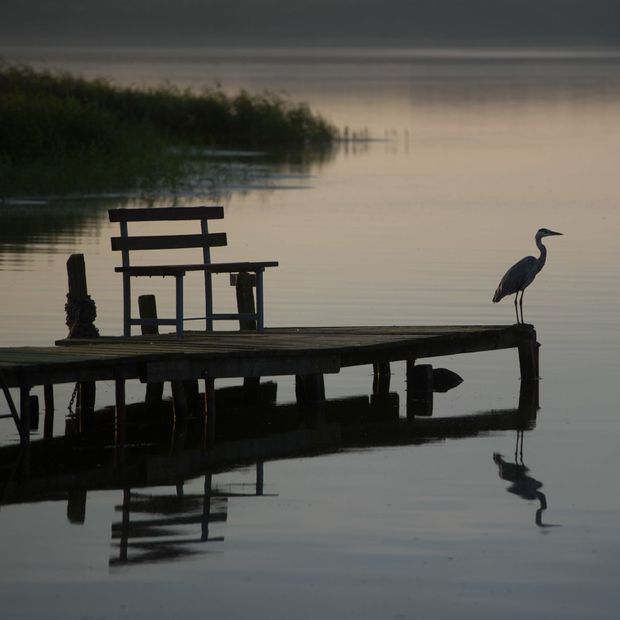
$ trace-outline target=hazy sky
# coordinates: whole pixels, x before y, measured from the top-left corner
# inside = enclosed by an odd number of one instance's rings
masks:
[[[403,46],[437,44],[446,45],[535,43],[541,45],[570,44],[620,44],[620,0],[0,0],[0,44],[46,44],[201,45],[357,45],[361,44]]]

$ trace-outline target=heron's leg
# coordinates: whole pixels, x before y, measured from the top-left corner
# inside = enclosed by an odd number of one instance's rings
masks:
[[[523,310],[523,300],[524,290],[522,290],[521,293],[520,303],[521,317],[521,323],[524,323]]]
[[[517,325],[520,321],[519,322],[518,305],[517,307],[518,290],[516,294],[515,293],[514,303],[517,321]]]

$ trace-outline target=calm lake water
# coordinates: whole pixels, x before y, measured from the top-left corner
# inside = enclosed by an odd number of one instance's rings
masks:
[[[620,599],[620,483],[619,446],[620,308],[620,175],[620,55],[612,53],[471,53],[391,51],[2,50],[4,58],[111,78],[122,84],[151,85],[165,80],[199,89],[220,82],[225,89],[274,90],[304,100],[342,128],[369,133],[373,140],[340,145],[328,160],[281,167],[258,155],[235,158],[235,174],[222,174],[209,194],[210,179],[197,179],[198,191],[173,198],[180,204],[224,203],[229,246],[217,254],[218,260],[278,259],[281,266],[266,277],[266,325],[499,324],[515,321],[511,300],[493,305],[490,297],[507,266],[535,250],[534,233],[543,226],[565,233],[548,240],[548,262],[525,299],[525,319],[535,325],[541,345],[540,407],[535,428],[525,433],[523,455],[529,478],[521,486],[499,476],[494,452],[513,464],[516,432],[508,431],[420,445],[370,448],[264,463],[262,495],[255,496],[257,471],[252,466],[213,475],[210,511],[223,516],[211,524],[208,543],[189,543],[182,554],[148,558],[149,545],[130,549],[128,562],[121,561],[118,536],[124,491],[88,491],[85,516],[73,519],[66,494],[41,493],[38,498],[0,506],[2,604],[9,618],[248,618],[496,618],[616,618]],[[90,292],[98,307],[97,325],[103,334],[121,333],[120,282],[108,238],[117,231],[107,222],[108,207],[172,204],[172,196],[73,196],[0,205],[1,346],[48,344],[65,335],[66,258],[73,252],[85,253]],[[435,416],[452,416],[517,407],[520,384],[516,352],[506,351],[430,360],[460,373],[465,383],[435,400]],[[161,520],[178,498],[175,486],[131,489],[136,511]],[[326,377],[328,398],[370,394],[372,369],[361,368]],[[205,477],[184,481],[187,514],[203,511]],[[156,292],[161,313],[171,306],[170,282],[147,281],[143,292]],[[71,385],[58,390],[55,434],[64,434],[63,408],[71,397]],[[294,401],[294,382],[277,378],[278,403]],[[405,401],[404,366],[393,364],[392,389]],[[200,521],[188,521],[173,533],[200,539]],[[100,384],[98,406],[113,403],[114,384]],[[16,442],[14,432],[6,422],[0,430],[0,446]],[[216,291],[223,304],[234,301],[224,278]],[[200,307],[198,281],[189,289],[189,306]],[[141,386],[128,386],[132,401],[141,399]]]

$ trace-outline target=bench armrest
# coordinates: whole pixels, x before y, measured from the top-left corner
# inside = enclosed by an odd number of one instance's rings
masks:
[[[259,262],[243,262],[200,264],[163,265],[116,267],[114,271],[132,276],[177,276],[182,275],[189,271],[197,271],[217,273],[254,272],[263,270],[268,267],[275,267],[280,264],[276,261],[263,261]]]

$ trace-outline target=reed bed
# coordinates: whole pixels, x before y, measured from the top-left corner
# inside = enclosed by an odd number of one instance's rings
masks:
[[[184,174],[186,154],[198,147],[301,151],[307,148],[322,148],[334,141],[338,134],[333,126],[302,103],[295,103],[269,92],[254,94],[244,91],[231,96],[218,89],[206,89],[199,93],[168,84],[146,89],[120,87],[105,79],[88,80],[65,72],[39,71],[29,67],[0,64],[0,195],[15,192],[60,191],[64,188],[112,189],[157,184],[169,185]]]

